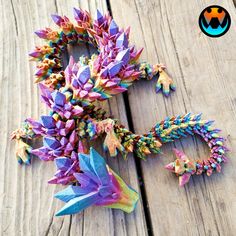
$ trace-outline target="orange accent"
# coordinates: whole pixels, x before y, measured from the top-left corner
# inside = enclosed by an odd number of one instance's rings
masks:
[[[218,18],[221,23],[222,23],[223,20],[226,15],[225,11],[222,9],[222,11],[220,14],[218,11],[219,8],[215,7],[213,7],[212,6],[211,11],[209,14],[206,10],[204,13],[204,16],[205,18],[208,22],[208,24],[213,17],[214,17]]]

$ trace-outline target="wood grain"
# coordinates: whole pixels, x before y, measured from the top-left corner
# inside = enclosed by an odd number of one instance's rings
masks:
[[[33,31],[53,24],[49,14],[56,13],[63,14],[72,17],[72,8],[80,6],[95,15],[97,7],[105,12],[107,9],[106,1],[75,1],[67,0],[49,1],[13,0],[11,1],[2,1],[0,10],[1,18],[3,21],[0,27],[1,33],[0,53],[1,57],[0,62],[0,96],[1,100],[0,115],[0,129],[1,139],[0,152],[2,160],[2,164],[0,167],[0,223],[1,235],[92,235],[96,232],[96,235],[146,235],[147,231],[141,201],[139,203],[137,209],[134,213],[127,215],[120,211],[99,207],[94,207],[87,210],[81,214],[73,216],[59,217],[54,216],[55,212],[61,208],[63,204],[52,197],[62,186],[48,185],[47,180],[52,177],[55,170],[53,163],[43,163],[36,159],[33,162],[31,166],[19,166],[15,160],[14,155],[14,143],[9,140],[10,134],[12,130],[16,129],[25,118],[30,116],[36,118],[41,114],[46,114],[47,111],[44,105],[40,103],[37,87],[33,83],[33,75],[35,67],[35,63],[29,63],[27,53],[33,49],[35,44],[41,45],[42,41],[33,36]],[[116,159],[109,159],[108,162],[114,170],[121,174],[124,179],[137,190],[139,189],[135,165],[132,156],[126,163],[120,156]],[[126,124],[127,124],[123,97],[119,96],[104,104],[103,105],[109,112]],[[71,54],[77,54],[75,49]]]
[[[175,147],[183,151],[194,159],[207,157],[208,151],[198,138],[188,138],[171,145],[167,145],[162,149],[163,153],[155,158],[149,158],[147,162],[142,162],[142,171],[150,218],[149,224],[154,235],[234,235],[236,228],[236,195],[235,186],[236,174],[235,170],[236,162],[235,156],[236,150],[235,102],[236,97],[234,89],[236,85],[235,74],[235,30],[233,25],[228,33],[221,38],[213,39],[205,36],[198,27],[198,18],[201,11],[211,3],[220,5],[228,9],[233,23],[236,17],[233,2],[229,0],[219,1],[168,1],[142,0],[120,1],[110,0],[111,9],[114,17],[119,25],[125,26],[132,25],[131,37],[133,42],[139,47],[144,47],[143,60],[153,63],[163,62],[168,65],[168,70],[177,84],[177,91],[168,98],[164,98],[161,94],[156,95],[154,90],[155,82],[148,82],[142,81],[129,88],[129,101],[134,128],[137,133],[147,132],[154,124],[167,116],[182,114],[189,112],[197,113],[202,112],[205,119],[215,119],[217,127],[222,129],[230,150],[229,156],[230,161],[223,169],[222,174],[216,174],[208,178],[207,176],[195,177],[183,188],[178,187],[177,178],[172,174],[164,170],[163,166],[175,159],[170,148]]]

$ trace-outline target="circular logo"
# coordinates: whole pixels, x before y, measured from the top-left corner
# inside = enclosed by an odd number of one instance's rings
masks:
[[[199,17],[199,25],[203,33],[211,37],[219,37],[223,35],[229,30],[231,23],[231,19],[229,14],[227,10],[220,6],[216,5],[211,5],[213,6],[209,6],[202,11]]]

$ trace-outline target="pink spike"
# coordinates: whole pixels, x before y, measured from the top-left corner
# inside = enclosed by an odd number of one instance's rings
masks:
[[[181,151],[175,148],[173,150],[177,158],[182,160],[186,160],[187,158],[185,154]]]
[[[166,169],[172,172],[175,172],[174,162],[172,162],[168,164],[165,166],[165,170]]]
[[[137,61],[139,58],[143,50],[143,48],[142,48],[136,52],[131,54],[131,57],[132,61]]]
[[[55,177],[54,177],[49,180],[48,181],[49,184],[57,184],[58,183],[58,179]]]
[[[186,173],[181,176],[179,176],[179,186],[182,187],[187,183],[188,183],[191,176],[191,174],[190,173]]]
[[[68,64],[71,68],[75,63],[75,61],[72,55],[71,55],[69,60],[69,64]]]
[[[40,69],[34,74],[37,76],[41,76],[45,74],[45,70],[44,69]]]
[[[29,55],[30,56],[36,58],[40,57],[41,55],[42,57],[42,53],[41,53],[37,51],[32,51],[34,52],[30,52]]]
[[[125,33],[127,37],[128,38],[129,38],[130,32],[130,28],[131,30],[130,26],[126,28]]]
[[[88,149],[87,151],[86,145],[82,142],[84,141],[79,140],[78,148],[78,152],[81,153],[87,153]]]

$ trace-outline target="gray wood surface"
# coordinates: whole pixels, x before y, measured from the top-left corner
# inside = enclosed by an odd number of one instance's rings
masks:
[[[232,0],[205,1],[123,0],[93,0],[89,1],[61,0],[1,0],[0,5],[0,139],[0,154],[1,158],[0,173],[0,235],[7,235],[137,235],[236,235],[236,128],[235,121],[236,117],[235,68],[236,57],[235,38],[235,24],[236,20],[235,7]],[[156,95],[154,89],[155,81],[141,81],[132,86],[126,96],[120,95],[101,105],[111,114],[127,126],[133,126],[136,133],[143,133],[149,130],[153,125],[167,116],[182,114],[189,112],[197,113],[203,112],[203,118],[216,120],[216,127],[221,128],[230,149],[228,164],[224,166],[222,174],[215,174],[210,177],[205,176],[195,177],[183,188],[178,187],[178,178],[164,169],[164,165],[175,160],[171,148],[176,147],[195,159],[205,157],[209,154],[207,149],[198,138],[186,138],[173,144],[164,146],[162,155],[152,156],[146,161],[135,160],[135,156],[130,155],[126,162],[121,158],[107,158],[108,163],[132,186],[140,192],[141,199],[134,213],[126,214],[120,211],[97,207],[89,208],[81,214],[73,216],[55,217],[55,212],[62,206],[61,202],[52,197],[62,186],[48,185],[47,181],[53,174],[55,170],[53,163],[44,163],[36,159],[31,166],[18,166],[14,156],[14,142],[10,142],[10,134],[25,118],[30,116],[37,118],[42,114],[46,114],[47,110],[40,102],[37,86],[32,82],[36,63],[29,63],[27,53],[33,49],[35,44],[40,45],[44,42],[34,36],[33,31],[53,24],[49,14],[55,13],[64,14],[72,18],[72,8],[79,6],[88,10],[94,16],[97,7],[105,12],[108,8],[118,24],[123,27],[131,26],[131,41],[138,47],[145,47],[141,59],[153,63],[164,62],[177,86],[177,90],[167,99],[160,94]],[[232,19],[232,26],[228,33],[220,38],[212,39],[201,33],[197,23],[200,12],[209,4],[220,4],[228,10]],[[78,49],[72,49],[69,53],[78,56]],[[128,105],[131,113],[127,115]]]

